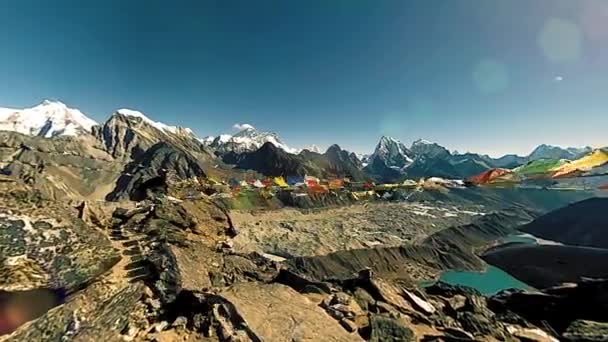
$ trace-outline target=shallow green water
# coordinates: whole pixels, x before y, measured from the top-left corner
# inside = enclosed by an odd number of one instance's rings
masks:
[[[530,286],[522,282],[500,269],[488,264],[486,272],[454,271],[447,271],[442,273],[440,277],[441,281],[454,285],[461,285],[474,288],[484,294],[490,295],[505,289],[511,288],[526,289],[532,288]],[[520,234],[514,234],[501,239],[501,243],[527,243],[532,244],[537,243],[535,239],[528,236],[524,236]],[[420,286],[428,286],[433,285],[430,283],[425,283]]]
[[[461,285],[474,288],[484,294],[493,294],[504,289],[512,288],[525,289],[531,288],[530,286],[513,277],[500,269],[493,266],[488,266],[487,271],[483,272],[453,271],[449,271],[442,273],[440,280],[453,285]]]

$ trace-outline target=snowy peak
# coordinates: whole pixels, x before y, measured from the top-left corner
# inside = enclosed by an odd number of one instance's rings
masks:
[[[448,157],[452,154],[446,148],[436,143],[423,139],[418,139],[412,143],[410,150],[413,155],[417,158],[424,157],[439,158],[444,157]]]
[[[311,152],[318,153],[320,154],[321,152],[321,150],[317,145],[313,144],[309,146],[304,148],[303,150],[307,150]]]
[[[566,148],[562,148],[558,146],[549,145],[545,144],[541,144],[533,150],[531,154],[527,158],[531,161],[541,159],[565,159],[572,160],[577,159],[583,155],[591,151],[593,149],[590,147],[576,148],[570,147]]]
[[[246,127],[233,135],[222,134],[214,138],[208,146],[215,148],[218,152],[223,153],[234,152],[238,153],[255,151],[261,147],[266,143],[270,143],[276,147],[281,149],[288,153],[295,154],[299,151],[286,145],[276,133],[270,132],[261,132],[257,130],[250,125],[246,125]],[[207,137],[207,141],[209,141],[211,137]]]
[[[413,160],[410,156],[410,152],[403,143],[396,139],[386,136],[382,136],[373,153],[367,161],[368,165],[371,164],[378,166],[391,168],[396,169],[401,169],[411,164]]]
[[[385,161],[391,161],[392,163],[403,164],[403,165],[386,165],[392,166],[396,166],[403,167],[407,163],[411,162],[410,152],[403,143],[393,138],[386,136],[382,136],[378,144],[377,145],[373,154],[370,158],[371,159],[379,158]]]
[[[436,144],[428,140],[424,139],[418,139],[412,143],[412,146],[416,146],[431,145]]]
[[[48,138],[58,136],[74,136],[91,132],[91,128],[97,123],[78,110],[69,107],[63,103],[58,101],[45,100],[35,107],[24,109],[20,109],[0,108],[0,130],[14,131],[24,134],[44,137]]]
[[[192,132],[190,129],[178,127],[179,126],[170,126],[163,123],[152,120],[146,116],[146,115],[139,111],[128,109],[119,109],[115,113],[123,116],[128,117],[138,118],[144,122],[164,132],[168,132],[176,134],[179,131],[189,130],[188,131]]]

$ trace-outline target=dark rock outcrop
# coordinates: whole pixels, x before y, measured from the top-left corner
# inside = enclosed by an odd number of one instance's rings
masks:
[[[321,176],[322,169],[309,162],[301,156],[288,153],[269,142],[267,142],[254,152],[248,152],[235,156],[230,157],[230,159],[224,159],[225,162],[234,164],[241,169],[253,170],[268,176],[275,176],[279,175],[286,176],[299,176],[310,175]]]
[[[140,201],[150,197],[154,194],[166,194],[169,180],[168,177],[173,177],[174,180],[193,178],[205,176],[204,167],[195,156],[184,150],[175,147],[164,142],[161,142],[151,147],[142,154],[134,161],[128,164],[120,178],[119,178],[113,191],[107,196],[107,200],[114,201],[112,200],[128,199]]]
[[[548,325],[548,328],[555,331],[559,334],[572,334],[576,331],[583,333],[585,325],[580,322],[576,323],[577,320],[584,320],[606,322],[606,310],[608,310],[608,280],[589,280],[574,284],[545,290],[544,293],[534,293],[519,291],[504,291],[494,296],[489,299],[489,308],[496,312],[513,312],[539,326]]]
[[[326,178],[341,178],[345,177],[359,181],[369,179],[361,169],[362,166],[360,161],[354,154],[342,149],[337,145],[333,145],[323,154],[318,153],[305,150],[298,154],[291,154],[276,146],[268,142],[255,151],[242,153],[230,152],[222,155],[222,160],[226,163],[236,165],[237,168],[248,170],[253,170],[267,176],[301,176],[308,175]]]
[[[191,131],[178,127],[173,130],[164,130],[152,125],[141,117],[123,114],[119,111],[111,116],[103,125],[93,127],[93,134],[101,143],[104,149],[115,158],[136,160],[148,149],[160,142],[164,142],[174,147],[180,147],[194,153],[200,154],[201,159],[213,159],[213,154],[193,135]]]
[[[576,320],[570,324],[570,325],[563,334],[563,337],[568,341],[608,341],[608,322],[597,322],[585,320]]]
[[[536,288],[545,288],[558,285],[567,282],[579,282],[583,277],[600,278],[608,278],[608,250],[595,248],[555,245],[517,245],[499,246],[481,256],[485,261],[504,270],[513,276]]]
[[[548,240],[557,241],[569,245],[573,245],[602,248],[608,248],[608,215],[605,214],[608,210],[608,198],[590,198],[551,212],[536,219],[532,222],[521,227],[520,230]]]

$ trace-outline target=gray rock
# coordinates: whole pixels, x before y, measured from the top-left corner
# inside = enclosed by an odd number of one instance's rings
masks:
[[[289,287],[279,284],[263,284],[251,283],[240,283],[219,293],[213,301],[224,308],[217,312],[224,311],[218,319],[226,324],[225,331],[232,331],[230,335],[235,335],[239,330],[264,341],[360,341],[361,339],[358,335],[350,334],[336,320],[332,319],[317,305]]]
[[[371,336],[370,341],[377,342],[392,342],[415,341],[414,334],[412,330],[395,320],[377,315],[374,315],[371,319]]]
[[[49,203],[47,207],[21,212],[8,209],[0,204],[0,261],[0,290],[9,291],[21,291],[39,288],[62,289],[69,293],[84,286],[109,269],[120,260],[120,255],[111,245],[107,237],[97,230],[89,227],[67,210]]]
[[[597,322],[585,320],[577,320],[572,322],[563,334],[564,339],[568,341],[608,341],[608,323],[604,322]]]
[[[339,323],[340,323],[341,326],[349,332],[356,332],[358,329],[357,325],[352,321],[348,319],[341,319]]]

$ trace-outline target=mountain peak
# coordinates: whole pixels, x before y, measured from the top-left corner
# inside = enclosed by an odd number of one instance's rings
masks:
[[[420,138],[420,139],[415,140],[412,144],[413,146],[418,145],[431,145],[435,144],[435,143],[425,139]]]
[[[47,99],[34,107],[23,109],[18,109],[0,108],[0,130],[5,130],[18,132],[23,134],[40,136],[49,138],[62,135],[73,136],[78,135],[84,132],[91,132],[91,128],[97,123],[78,110],[67,107],[64,103],[57,101],[52,101]]]
[[[382,137],[381,135],[380,142],[378,143],[382,144],[391,143],[400,143],[400,141],[396,139],[389,136],[383,135]]]
[[[67,105],[60,101],[47,99],[44,99],[40,104],[33,108],[44,107],[48,107],[50,106],[63,108],[67,108]]]
[[[180,130],[180,127],[176,126],[170,126],[163,123],[152,120],[143,113],[139,111],[130,109],[123,108],[116,111],[116,114],[122,115],[122,116],[139,118],[144,122],[156,128],[161,131],[166,132],[177,134]],[[187,128],[189,132],[193,132]]]
[[[215,138],[209,146],[214,148],[221,153],[234,152],[238,153],[254,151],[262,147],[265,143],[270,143],[286,152],[293,154],[297,154],[298,150],[291,148],[285,144],[277,134],[273,132],[265,132],[259,131],[249,124],[242,125],[235,125],[235,128],[242,128],[236,134],[232,135],[223,134]]]
[[[410,151],[405,146],[405,145],[398,140],[388,136],[382,136],[373,153],[369,159],[370,163],[379,161],[387,167],[394,167],[400,169],[408,165],[412,162],[412,158],[409,157]]]
[[[328,147],[327,151],[340,151],[342,150],[340,146],[337,144],[332,144],[332,145]]]
[[[581,148],[572,148],[574,147],[563,148],[558,146],[545,144],[541,144],[534,149],[528,156],[528,160],[549,159],[567,159],[571,160],[576,159],[587,153],[593,149],[589,146]]]

